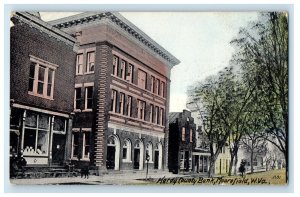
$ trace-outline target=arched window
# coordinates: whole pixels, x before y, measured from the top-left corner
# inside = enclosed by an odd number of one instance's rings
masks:
[[[123,148],[122,157],[123,161],[131,161],[131,143],[129,139],[127,139],[124,141]]]
[[[152,162],[153,160],[153,155],[152,157],[153,153],[153,146],[151,142],[149,142],[148,144],[147,142],[146,149],[146,156],[148,153],[149,157],[149,162]]]
[[[115,141],[113,137],[110,137],[108,140],[107,145],[110,146],[115,146]]]

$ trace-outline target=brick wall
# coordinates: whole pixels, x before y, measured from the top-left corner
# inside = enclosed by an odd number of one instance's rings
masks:
[[[25,24],[18,24],[18,25],[11,27],[11,55],[10,62],[11,60],[10,73],[10,98],[19,103],[62,112],[69,112],[73,111],[74,82],[75,66],[76,53],[73,51],[73,47],[66,44],[40,31]],[[46,99],[34,96],[28,94],[29,74],[30,59],[29,54],[57,65],[59,66],[55,72],[53,100]]]

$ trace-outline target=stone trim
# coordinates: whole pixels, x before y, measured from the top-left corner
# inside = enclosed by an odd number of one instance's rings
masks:
[[[59,29],[71,28],[70,27],[83,25],[87,26],[87,24],[95,24],[102,20],[103,21],[107,21],[107,23],[117,27],[125,32],[129,35],[131,39],[137,40],[139,44],[147,47],[147,49],[158,56],[166,61],[171,68],[176,65],[180,63],[180,61],[152,39],[133,24],[120,14],[116,12],[85,12],[80,14],[67,17],[60,19],[55,20],[48,22]]]

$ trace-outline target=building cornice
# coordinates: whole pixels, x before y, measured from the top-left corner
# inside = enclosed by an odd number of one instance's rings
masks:
[[[41,32],[45,33],[51,37],[53,37],[59,41],[61,41],[68,45],[72,46],[75,52],[78,47],[76,43],[77,42],[76,38],[75,38],[68,34],[52,26],[51,24],[47,23],[27,12],[14,12],[12,15],[11,19],[14,24],[26,24],[33,28],[35,28]]]
[[[120,14],[119,13],[105,12],[86,12],[79,14],[59,19],[48,22],[55,27],[61,30],[71,28],[75,26],[85,26],[97,24],[102,21],[117,27],[123,31],[121,32],[126,32],[129,37],[138,43],[149,51],[153,54],[159,57],[165,61],[171,68],[176,65],[180,63],[180,61],[152,39],[137,27]]]

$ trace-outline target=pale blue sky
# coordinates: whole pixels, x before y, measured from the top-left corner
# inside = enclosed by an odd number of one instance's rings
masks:
[[[234,50],[229,43],[237,34],[240,28],[246,26],[248,22],[257,19],[257,12],[121,12],[121,14],[176,57],[182,62],[173,68],[171,74],[170,112],[179,112],[186,108],[186,91],[187,87],[197,81],[202,80],[209,75],[218,73],[218,71],[227,66]],[[42,18],[47,21],[73,14],[75,13],[45,13],[41,12]]]

